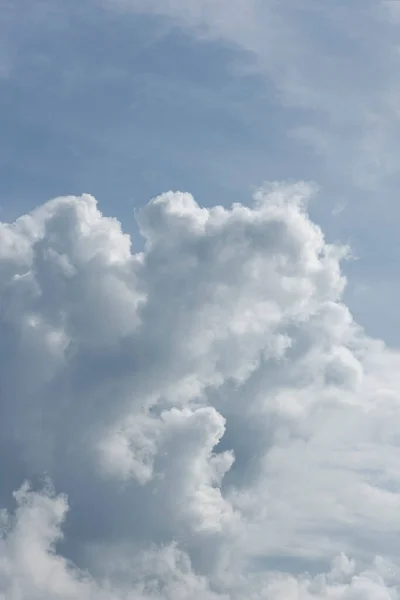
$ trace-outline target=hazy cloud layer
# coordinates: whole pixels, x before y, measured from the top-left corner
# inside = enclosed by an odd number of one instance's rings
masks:
[[[56,198],[12,223],[0,225],[1,362],[0,367],[1,502],[4,507],[0,563],[0,592],[5,599],[30,598],[175,598],[222,599],[397,598],[399,548],[397,523],[400,504],[399,416],[400,356],[365,335],[341,300],[345,282],[339,266],[348,249],[327,244],[320,229],[307,217],[307,200],[315,190],[305,183],[293,185],[273,184],[258,192],[250,206],[200,208],[190,194],[169,192],[153,200],[136,216],[146,243],[143,253],[134,254],[119,222],[102,215],[92,196]],[[33,488],[19,486],[31,480]]]
[[[105,4],[115,9],[153,14],[170,20],[171,24],[189,30],[199,38],[214,39],[245,51],[256,68],[272,82],[278,103],[286,107],[302,111],[295,119],[296,123],[287,127],[289,135],[314,149],[327,163],[329,175],[334,171],[348,182],[367,190],[390,184],[397,175],[398,117],[399,87],[397,77],[399,62],[397,30],[399,13],[396,1],[370,0],[340,1],[322,5],[312,0],[173,0],[106,0]]]

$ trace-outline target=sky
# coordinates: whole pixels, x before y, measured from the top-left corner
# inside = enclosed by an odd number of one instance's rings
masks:
[[[0,600],[396,600],[400,598],[400,446],[400,319],[397,308],[400,254],[397,157],[400,138],[399,38],[400,2],[387,0],[68,0],[0,0],[0,545]]]
[[[399,345],[395,326],[400,325],[393,293],[397,274],[399,212],[396,205],[398,117],[398,2],[357,0],[346,2],[227,0],[95,0],[79,1],[43,0],[2,0],[0,31],[1,173],[0,208],[3,219],[10,221],[48,199],[67,194],[91,193],[97,198],[103,211],[124,221],[125,228],[134,234],[135,249],[140,249],[142,241],[133,222],[132,211],[165,190],[190,191],[202,205],[247,202],[256,189],[268,181],[314,181],[321,191],[310,209],[311,216],[320,224],[329,240],[351,244],[357,263],[347,262],[343,269],[351,275],[345,297],[360,322],[392,345]]]

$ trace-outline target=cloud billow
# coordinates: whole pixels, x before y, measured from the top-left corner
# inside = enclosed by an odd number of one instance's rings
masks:
[[[397,598],[398,535],[396,526],[399,504],[398,400],[400,356],[371,338],[354,322],[342,299],[345,281],[339,266],[348,249],[326,243],[322,232],[307,216],[307,199],[316,191],[306,183],[270,185],[259,191],[250,205],[200,207],[190,194],[168,192],[151,201],[136,217],[145,242],[142,253],[132,253],[130,241],[117,220],[102,215],[93,196],[56,198],[10,224],[0,223],[1,362],[0,367],[0,416],[2,504],[9,508],[13,492],[17,506],[3,512],[0,557],[0,594],[2,598],[81,599],[220,599]],[[36,484],[45,475],[52,483]]]

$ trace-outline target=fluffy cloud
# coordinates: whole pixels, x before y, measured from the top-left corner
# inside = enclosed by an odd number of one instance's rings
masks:
[[[137,217],[145,242],[143,251],[135,255],[118,221],[103,216],[92,196],[57,198],[11,224],[0,226],[0,291],[1,297],[0,380],[1,500],[5,509],[0,564],[0,590],[4,598],[255,598],[396,598],[398,547],[397,517],[400,504],[398,432],[400,423],[398,394],[400,357],[362,332],[341,300],[345,282],[339,266],[348,249],[327,243],[320,229],[307,217],[307,201],[314,187],[301,183],[294,185],[273,184],[258,192],[250,206],[200,208],[190,194],[168,192],[150,202]],[[42,491],[40,480],[49,475],[59,497],[47,483]],[[10,502],[13,490],[18,489],[15,517]],[[28,478],[34,487],[19,487]]]
[[[275,572],[249,577],[228,593],[212,591],[205,577],[194,574],[188,555],[173,545],[125,555],[114,553],[113,560],[108,557],[108,576],[99,581],[94,580],[88,573],[79,570],[55,552],[55,544],[62,536],[60,526],[66,514],[67,506],[65,498],[55,496],[50,487],[41,493],[33,493],[26,484],[16,494],[17,508],[14,521],[10,522],[9,515],[3,515],[3,536],[0,546],[0,597],[4,599],[78,600],[147,600],[166,599],[225,600],[242,598],[284,600],[291,598],[298,600],[316,599],[371,600],[383,599],[394,600],[399,597],[397,592],[398,570],[394,565],[382,559],[376,559],[371,568],[361,570],[343,554],[334,560],[329,571],[314,577],[307,576],[297,577]],[[113,582],[109,577],[118,574],[118,583]]]

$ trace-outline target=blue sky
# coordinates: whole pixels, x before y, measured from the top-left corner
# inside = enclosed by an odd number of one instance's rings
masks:
[[[399,227],[400,223],[398,150],[400,138],[400,1],[375,0],[0,0],[0,431],[0,597],[8,599],[53,600],[323,600],[399,600],[400,404]]]
[[[398,138],[396,22],[395,3],[374,2],[294,3],[237,2],[231,12],[227,3],[195,2],[58,2],[2,2],[1,89],[1,209],[4,218],[11,219],[47,199],[64,194],[88,192],[96,196],[105,212],[124,219],[125,227],[131,228],[131,211],[166,189],[190,190],[201,203],[247,201],[253,190],[268,180],[312,180],[322,189],[311,211],[330,239],[350,242],[359,260],[347,267],[352,279],[348,292],[350,304],[361,321],[392,343],[398,343],[392,324],[398,321],[391,288],[396,285],[398,253],[397,234],[399,215],[396,198],[398,180],[396,155]],[[375,295],[378,281],[382,294]]]

